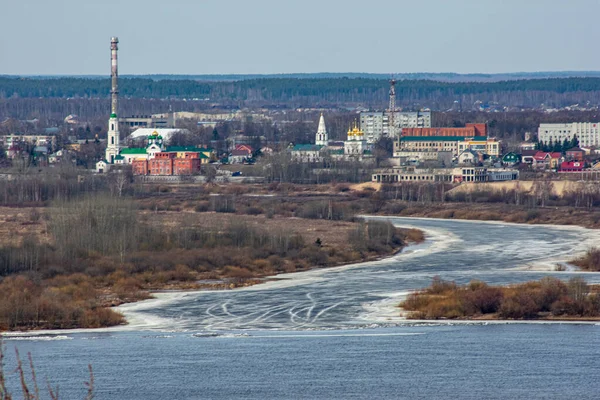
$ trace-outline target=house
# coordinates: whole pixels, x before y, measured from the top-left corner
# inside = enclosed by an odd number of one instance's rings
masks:
[[[323,153],[324,146],[320,145],[306,144],[298,144],[293,147],[291,151],[291,155],[294,160],[302,162],[319,162],[323,160]]]
[[[229,155],[229,163],[234,164],[238,163],[242,163],[252,157],[251,153],[249,154],[247,150],[243,150],[234,149]]]
[[[506,165],[510,165],[511,166],[519,164],[521,161],[521,156],[518,154],[511,152],[505,154],[502,158],[502,163]]]
[[[583,160],[585,155],[585,151],[579,147],[575,147],[570,149],[566,150],[566,156],[567,160],[572,160],[581,161]]]
[[[533,157],[534,161],[533,166],[537,168],[556,169],[559,167],[559,164],[562,157],[562,154],[558,152],[546,152],[538,151]]]
[[[109,164],[106,160],[101,160],[96,163],[96,166],[98,173],[101,173],[106,172]]]
[[[584,162],[580,161],[566,161],[561,163],[560,168],[560,172],[579,172],[583,171],[584,167]]]
[[[237,145],[236,145],[234,150],[243,151],[247,152],[249,155],[251,157],[254,151],[254,149],[250,146],[246,144],[239,144]]]
[[[468,150],[464,150],[466,151],[461,152],[458,157],[458,163],[462,165],[475,165],[479,160],[479,159],[478,155],[474,153],[475,152]]]

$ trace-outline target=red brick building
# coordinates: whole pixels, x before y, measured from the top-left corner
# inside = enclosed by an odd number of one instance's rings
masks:
[[[459,128],[451,127],[425,128],[402,128],[402,136],[414,136],[418,137],[441,136],[449,137],[457,136],[472,137],[487,136],[487,125],[484,123],[477,124],[473,123],[469,123],[464,127],[457,127]]]
[[[569,160],[583,161],[585,153],[581,148],[576,147],[566,150],[566,158]]]
[[[172,153],[160,152],[155,155],[155,158],[149,160],[148,165],[149,175],[173,175],[173,161],[176,157],[176,153]]]
[[[150,160],[137,159],[132,161],[132,169],[134,175],[192,175],[200,172],[203,157],[206,158],[201,152],[159,152]]]
[[[148,175],[149,172],[148,167],[148,160],[144,159],[133,159],[131,163],[132,167],[132,171],[134,175]]]
[[[201,161],[200,157],[200,153],[196,152],[186,152],[184,153],[180,153],[178,157],[173,160],[173,175],[191,175],[200,172]]]

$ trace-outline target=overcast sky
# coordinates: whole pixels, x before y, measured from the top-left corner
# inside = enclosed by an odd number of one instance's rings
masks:
[[[114,35],[120,38],[119,67],[121,74],[200,74],[322,72],[481,72],[485,73],[502,72],[579,70],[600,70],[600,51],[598,51],[600,0],[344,0],[25,0],[4,2],[1,7],[3,17],[0,26],[0,74],[110,74],[110,37]]]

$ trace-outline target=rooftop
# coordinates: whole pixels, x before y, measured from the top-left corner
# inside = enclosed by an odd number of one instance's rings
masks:
[[[320,145],[308,144],[298,144],[293,147],[292,151],[319,151],[324,147]]]
[[[467,136],[402,136],[400,141],[487,141],[489,137],[483,136],[475,137]]]

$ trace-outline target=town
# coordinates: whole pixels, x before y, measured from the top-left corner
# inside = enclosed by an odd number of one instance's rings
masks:
[[[514,136],[508,141],[492,136],[488,122],[465,122],[464,126],[440,126],[435,123],[440,112],[425,108],[407,112],[397,107],[396,79],[389,80],[389,105],[384,111],[360,110],[344,112],[328,109],[308,108],[286,113],[262,109],[229,110],[219,109],[202,112],[172,111],[157,114],[123,116],[119,113],[118,38],[111,39],[111,108],[106,130],[100,126],[91,127],[93,122],[74,115],[65,116],[62,125],[44,126],[38,119],[22,120],[6,117],[0,126],[4,176],[31,168],[50,168],[63,164],[79,166],[82,173],[124,174],[140,182],[174,182],[207,181],[268,182],[282,179],[267,170],[277,163],[301,166],[302,173],[288,177],[290,182],[307,183],[328,180],[383,183],[406,182],[444,182],[453,184],[510,181],[522,179],[596,180],[600,169],[600,130],[598,122],[540,123],[536,131],[523,132],[521,142]],[[335,124],[333,135],[327,125]],[[358,172],[347,174],[349,168]]]
[[[597,352],[600,309],[600,55],[594,51],[600,2],[376,1],[368,4],[315,1],[189,1],[53,2],[35,0],[4,3],[0,66],[0,399],[102,399],[467,399],[596,398],[599,391]]]

